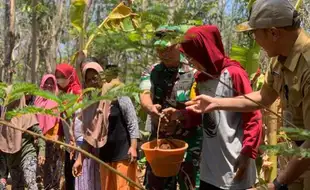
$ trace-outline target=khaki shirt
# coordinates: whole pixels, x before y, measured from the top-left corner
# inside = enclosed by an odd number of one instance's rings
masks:
[[[269,87],[274,89],[279,95],[281,99],[283,107],[283,116],[297,126],[303,128],[310,129],[310,39],[307,33],[302,30],[297,39],[289,55],[286,59],[284,64],[275,59],[273,63],[271,64],[266,76],[265,82]]]

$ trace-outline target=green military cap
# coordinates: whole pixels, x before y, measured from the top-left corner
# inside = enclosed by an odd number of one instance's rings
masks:
[[[164,26],[160,26],[155,32],[155,35],[157,39],[154,44],[155,46],[160,47],[168,47],[174,44],[178,43],[178,39],[184,36],[182,35],[185,34],[188,29],[192,27],[193,26],[187,25],[176,25],[178,26],[162,25]]]
[[[192,27],[193,26],[187,25],[179,25],[175,26],[163,25],[164,26],[160,26],[155,32],[155,37],[156,35],[157,39],[154,44],[154,46],[162,48],[165,48],[170,46],[179,42],[179,41],[187,31],[188,29]],[[180,62],[185,63],[187,63],[187,61],[185,57],[181,52],[180,55]]]

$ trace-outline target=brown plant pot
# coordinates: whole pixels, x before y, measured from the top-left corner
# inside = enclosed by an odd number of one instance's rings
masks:
[[[154,174],[155,175],[159,177],[167,177],[176,176],[179,172],[182,163],[184,159],[184,154],[188,147],[187,143],[183,141],[175,139],[167,140],[163,139],[159,139],[159,145],[168,143],[170,145],[171,149],[166,149],[156,148],[157,145],[156,140],[144,143],[141,147],[141,148],[144,152],[146,159],[150,165]]]

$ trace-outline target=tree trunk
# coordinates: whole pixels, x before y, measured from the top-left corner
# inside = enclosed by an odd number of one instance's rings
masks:
[[[100,14],[102,10],[101,11],[102,8],[100,3],[97,2],[99,1],[95,1],[96,9],[96,24],[98,27],[101,23],[101,14]]]
[[[36,72],[37,54],[37,21],[36,17],[37,17],[36,7],[38,3],[38,0],[32,0],[32,39],[31,43],[32,43],[31,67],[31,81],[32,83],[36,83]]]
[[[62,19],[63,11],[64,0],[59,0],[56,4],[57,13],[50,24],[52,29],[51,31],[50,46],[45,48],[48,50],[44,53],[46,53],[46,63],[47,71],[48,73],[52,73],[55,70],[56,66],[57,54],[58,46],[60,35],[60,31],[63,25]]]
[[[28,66],[32,64],[28,64],[30,63],[31,53],[31,43],[29,43],[27,53],[25,60],[24,69],[23,77],[23,81],[28,82],[28,72],[30,67]]]
[[[4,60],[5,76],[5,80],[6,82],[10,82],[10,73],[11,71],[10,66],[11,62],[12,52],[14,48],[15,40],[15,0],[5,0],[5,17],[4,21],[5,29],[5,36],[4,49],[5,55]]]

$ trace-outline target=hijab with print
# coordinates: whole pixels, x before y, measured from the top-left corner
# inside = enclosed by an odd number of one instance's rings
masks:
[[[45,134],[51,129],[52,129],[59,120],[59,118],[57,117],[46,115],[41,114],[37,114],[37,119],[39,123],[40,128],[42,129],[43,134]],[[56,108],[58,105],[57,103],[51,100],[46,99],[42,97],[38,96],[35,100],[34,105],[41,108],[48,109]],[[42,90],[45,84],[48,79],[52,79],[54,83],[53,89],[53,93],[56,94],[58,93],[58,89],[56,79],[54,75],[50,74],[47,74],[43,76],[41,82],[40,87]]]
[[[69,84],[64,88],[59,88],[67,93],[80,94],[81,92],[81,85],[77,74],[75,69],[70,65],[66,63],[61,63],[56,66],[56,70],[64,75],[66,79],[69,79]]]
[[[104,100],[102,100],[90,106],[83,110],[82,115],[83,127],[84,139],[92,146],[96,148],[98,148],[102,147],[106,144],[107,140],[108,128],[108,119],[110,111],[110,101]],[[84,80],[89,69],[93,69],[99,73],[103,71],[103,69],[98,63],[94,62],[88,62],[83,68],[82,72]],[[103,87],[101,95],[104,95],[106,92],[105,87]]]
[[[18,130],[16,130],[10,127],[5,126],[1,126],[0,129],[0,151],[11,154],[18,152],[21,149],[22,145],[22,136],[23,132]],[[22,114],[24,115],[17,116],[11,119],[10,124],[14,125],[13,126],[21,128],[25,130],[37,124],[38,124],[35,114]],[[25,96],[22,96],[20,100],[16,100],[20,102],[19,103],[18,108],[22,108],[26,107],[26,101]]]
[[[185,39],[183,43],[181,43],[181,51],[200,63],[204,68],[206,72],[215,77],[219,77],[224,69],[231,66],[242,67],[239,62],[232,60],[225,56],[224,47],[222,42],[220,33],[217,27],[212,25],[201,26],[193,27],[188,30],[185,35]],[[195,77],[197,82],[204,81],[208,80],[212,78],[198,71]]]

